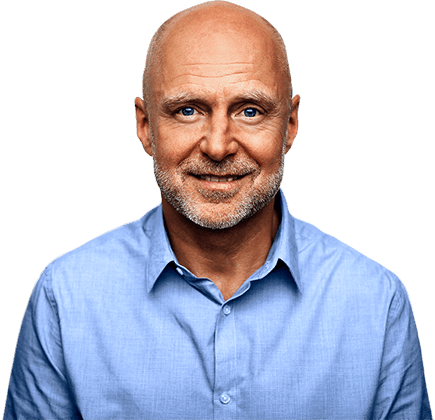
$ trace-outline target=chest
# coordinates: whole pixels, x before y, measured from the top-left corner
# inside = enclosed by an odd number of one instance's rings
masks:
[[[66,364],[83,418],[194,419],[258,419],[319,418],[328,413],[329,418],[363,418],[374,392],[382,349],[382,337],[372,336],[368,343],[360,339],[371,328],[364,316],[349,321],[325,310],[323,304],[306,306],[286,283],[270,281],[267,285],[253,284],[250,291],[240,298],[221,305],[213,302],[192,289],[186,294],[180,293],[177,299],[151,299],[128,305],[124,302],[113,304],[105,311],[88,309],[87,314],[76,314],[75,319],[64,319],[63,328],[69,330],[64,346]]]

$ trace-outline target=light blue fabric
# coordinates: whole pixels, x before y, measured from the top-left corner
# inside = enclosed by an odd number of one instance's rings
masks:
[[[177,263],[165,233],[161,207],[152,210],[140,220],[108,233],[65,255],[48,266],[34,290],[22,326],[10,383],[5,419],[163,419],[244,419],[248,420],[291,419],[431,419],[416,328],[405,288],[394,274],[311,225],[291,218],[281,191],[278,197],[282,214],[280,227],[265,264],[244,283],[227,303],[211,280],[198,278]]]

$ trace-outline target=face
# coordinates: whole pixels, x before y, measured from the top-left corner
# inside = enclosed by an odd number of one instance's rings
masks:
[[[144,109],[143,125],[140,137],[147,152],[153,156],[156,178],[164,199],[180,213],[198,225],[211,229],[222,229],[234,226],[242,220],[252,216],[271,202],[279,188],[283,174],[284,154],[289,148],[296,133],[289,114],[287,85],[272,54],[273,42],[262,33],[257,33],[250,28],[243,35],[238,31],[227,29],[210,33],[210,28],[202,37],[198,28],[195,32],[183,30],[171,34],[165,42],[160,73],[153,78],[153,94],[148,110]]]

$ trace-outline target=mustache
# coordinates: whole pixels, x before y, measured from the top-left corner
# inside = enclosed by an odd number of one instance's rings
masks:
[[[219,176],[228,175],[241,176],[260,171],[260,166],[256,161],[243,157],[236,158],[235,156],[228,156],[221,161],[215,161],[207,157],[191,159],[187,159],[180,163],[178,170],[183,173],[197,176],[202,175],[212,175]]]

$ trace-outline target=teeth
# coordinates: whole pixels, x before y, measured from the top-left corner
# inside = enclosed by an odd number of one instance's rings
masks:
[[[207,181],[216,182],[230,182],[237,178],[235,177],[228,177],[226,178],[213,176],[201,175],[200,174],[200,178]]]

